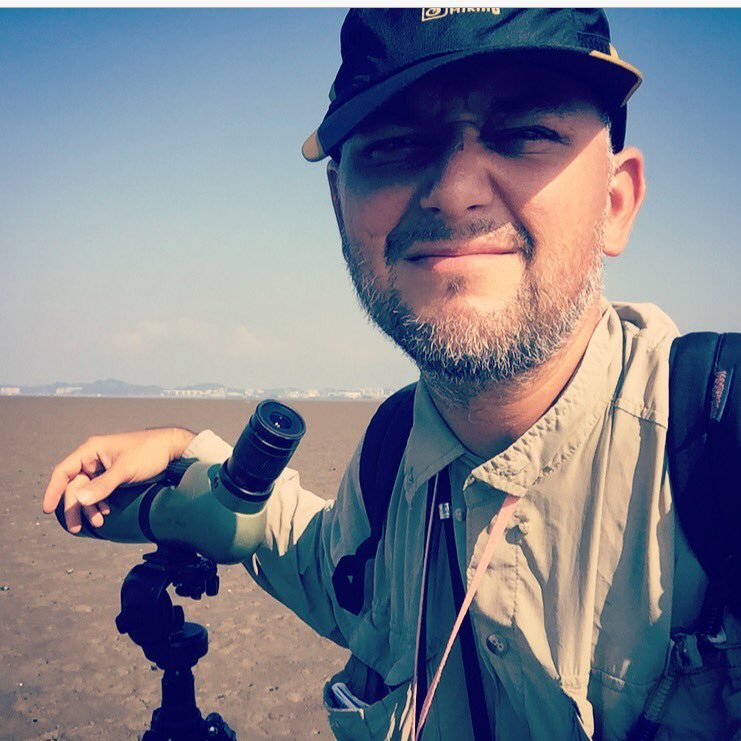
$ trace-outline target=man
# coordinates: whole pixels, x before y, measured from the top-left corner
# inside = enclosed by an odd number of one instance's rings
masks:
[[[639,72],[616,56],[603,13],[590,10],[408,9],[350,11],[342,30],[343,62],[332,89],[329,113],[302,151],[313,162],[329,156],[328,179],[345,258],[362,305],[374,321],[419,365],[413,425],[392,494],[385,529],[370,568],[365,602],[357,615],[340,606],[331,579],[339,561],[365,541],[370,529],[359,486],[359,449],[349,465],[336,501],[328,504],[301,488],[296,472],[286,472],[269,504],[265,541],[247,568],[257,581],[321,633],[352,649],[353,660],[323,691],[333,731],[342,739],[412,737],[425,685],[438,666],[455,617],[451,579],[441,543],[430,545],[427,512],[431,481],[449,480],[456,557],[467,588],[482,574],[471,609],[474,659],[455,646],[427,716],[423,738],[474,738],[486,733],[501,739],[625,738],[646,707],[657,716],[655,687],[661,686],[673,630],[691,628],[702,601],[705,577],[675,524],[664,456],[668,403],[668,350],[677,328],[652,305],[610,305],[600,296],[602,257],[620,255],[645,194],[641,152],[624,144],[627,101],[641,81]],[[181,455],[220,460],[230,449],[212,434],[169,429],[90,439],[55,468],[43,504],[51,512],[63,495],[69,530],[79,530],[81,515],[97,526],[108,512],[105,497],[123,482],[146,479]],[[714,653],[671,684],[658,738],[726,738],[740,716],[734,668]],[[341,679],[367,707],[346,709],[331,686]],[[488,560],[481,555],[497,522],[507,530]],[[506,523],[496,515],[513,500],[514,514]],[[421,650],[428,677],[414,678]],[[420,620],[423,584],[427,590],[427,620]],[[485,709],[472,701],[479,686]]]

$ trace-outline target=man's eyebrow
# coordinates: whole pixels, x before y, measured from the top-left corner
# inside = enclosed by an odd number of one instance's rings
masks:
[[[418,123],[424,114],[424,111],[416,110],[412,109],[405,105],[404,107],[394,108],[384,112],[384,115],[372,115],[359,125],[357,132],[364,133],[378,129],[396,126],[412,126]]]
[[[503,117],[527,114],[551,114],[562,115],[577,108],[580,101],[575,98],[566,99],[559,97],[548,98],[541,96],[536,97],[526,96],[498,99],[488,114],[493,117]]]

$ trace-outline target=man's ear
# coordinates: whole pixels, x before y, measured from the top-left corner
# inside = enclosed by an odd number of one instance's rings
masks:
[[[339,193],[339,177],[338,164],[335,160],[330,159],[327,165],[327,175],[330,191],[334,212],[340,233],[344,235],[344,221],[342,216],[341,203]]]
[[[616,256],[622,253],[627,243],[632,227],[645,195],[644,162],[642,153],[636,147],[628,147],[615,155],[614,174],[609,187],[605,230],[604,251],[607,256]]]

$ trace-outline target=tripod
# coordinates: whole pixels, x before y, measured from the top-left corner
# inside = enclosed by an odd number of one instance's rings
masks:
[[[144,562],[133,567],[125,578],[121,590],[121,612],[116,618],[116,625],[120,633],[125,633],[142,648],[146,657],[165,671],[162,680],[162,705],[153,712],[150,728],[143,734],[142,741],[236,741],[236,735],[218,713],[211,713],[204,719],[195,702],[195,685],[192,668],[208,651],[208,632],[202,625],[185,621],[183,607],[173,604],[166,589],[172,584],[178,595],[199,600],[204,593],[211,597],[218,593],[219,581],[215,563],[188,549],[175,546],[158,544],[156,552],[144,554]]]

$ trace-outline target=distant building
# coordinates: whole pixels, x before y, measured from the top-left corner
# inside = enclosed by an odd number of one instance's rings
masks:
[[[226,398],[226,391],[224,387],[216,387],[214,388],[191,388],[169,389],[165,389],[163,393],[167,397],[190,398]]]
[[[384,399],[391,395],[392,393],[385,389],[381,388],[364,388],[360,390],[360,392],[363,399],[374,400],[379,400]]]
[[[329,398],[352,400],[358,400],[364,397],[361,391],[351,390],[335,390],[328,393]]]
[[[15,396],[20,395],[20,387],[14,386],[2,386],[0,389],[0,396]]]
[[[55,395],[60,396],[75,395],[83,390],[83,386],[62,386],[55,389]]]

